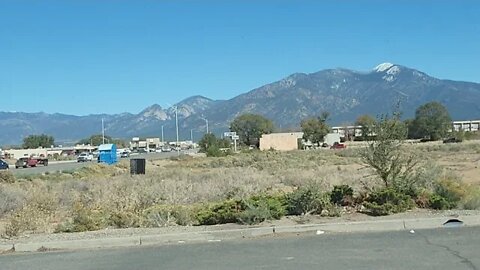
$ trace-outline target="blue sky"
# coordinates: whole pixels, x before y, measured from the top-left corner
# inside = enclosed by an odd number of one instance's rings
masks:
[[[342,67],[366,71],[383,62],[391,62],[415,68],[440,78],[480,82],[480,1],[402,1],[281,1],[227,1],[115,1],[111,0],[47,1],[0,0],[0,111],[53,112],[82,115],[93,113],[137,112],[154,103],[166,106],[193,95],[201,95],[215,99],[228,99],[296,72],[313,72],[328,68]]]

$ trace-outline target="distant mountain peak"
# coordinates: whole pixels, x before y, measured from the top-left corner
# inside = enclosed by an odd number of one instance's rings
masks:
[[[201,95],[196,95],[194,96],[189,97],[185,99],[184,99],[176,104],[176,106],[181,106],[184,104],[188,104],[196,102],[209,102],[213,101],[212,99],[205,97]]]
[[[378,65],[374,68],[374,72],[379,73],[383,73],[382,79],[388,82],[392,82],[396,80],[397,79],[396,75],[398,75],[401,71],[401,70],[400,66],[390,63],[386,62]]]
[[[143,119],[147,118],[151,118],[151,117],[155,118],[159,120],[165,120],[167,119],[167,115],[161,106],[157,104],[153,104],[145,109],[141,112],[139,114]]]
[[[388,62],[384,62],[386,63],[382,63],[376,66],[374,69],[375,72],[384,72],[395,66],[396,65]]]

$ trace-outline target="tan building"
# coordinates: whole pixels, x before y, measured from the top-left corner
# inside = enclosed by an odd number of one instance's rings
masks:
[[[45,148],[40,148],[36,149],[14,149],[6,150],[4,151],[6,156],[13,159],[18,159],[22,157],[28,157],[32,156],[39,157],[47,157],[47,149]]]
[[[160,139],[161,138],[148,138],[142,139],[138,137],[133,137],[130,143],[130,148],[133,150],[144,149],[148,151],[150,150],[154,150],[163,146],[163,144]]]
[[[303,132],[290,132],[288,133],[280,133],[264,134],[260,139],[260,147],[259,145],[260,150],[267,150],[272,149],[280,151],[289,151],[298,149],[298,140],[303,137]]]

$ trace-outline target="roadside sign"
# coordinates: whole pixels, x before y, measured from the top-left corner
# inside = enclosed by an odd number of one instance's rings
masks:
[[[236,136],[236,132],[224,132],[224,137],[232,137],[233,139],[233,136]]]
[[[233,136],[232,137],[233,140],[238,140],[239,138],[239,136],[237,135],[235,135]]]

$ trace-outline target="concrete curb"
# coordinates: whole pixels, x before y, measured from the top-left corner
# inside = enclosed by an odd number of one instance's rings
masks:
[[[35,252],[41,247],[51,250],[70,250],[125,247],[161,245],[164,244],[176,244],[206,242],[219,242],[225,240],[274,236],[280,236],[283,234],[310,234],[315,235],[335,233],[371,232],[411,230],[420,229],[431,229],[442,228],[444,223],[450,218],[447,217],[437,217],[433,218],[400,219],[386,220],[376,220],[353,222],[348,222],[317,224],[311,224],[288,226],[276,226],[249,228],[175,233],[165,234],[157,234],[117,237],[108,237],[93,239],[67,240],[54,240],[42,242],[28,243],[15,243],[15,252]],[[464,222],[464,226],[480,226],[480,215],[470,216],[461,216],[457,218]],[[13,240],[11,245],[4,244],[0,245],[0,250],[9,250],[15,242]]]

